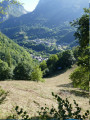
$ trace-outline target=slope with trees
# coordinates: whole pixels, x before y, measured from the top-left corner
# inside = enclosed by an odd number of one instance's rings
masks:
[[[0,33],[0,80],[10,79],[23,80],[31,80],[31,74],[34,70],[35,64],[36,64],[33,60],[29,53],[23,48],[19,46],[19,45],[15,43],[10,39],[4,35],[5,34]],[[42,71],[40,74],[40,77],[37,78],[37,81],[42,78]],[[37,71],[38,73],[38,70]],[[39,76],[39,73],[38,74]]]

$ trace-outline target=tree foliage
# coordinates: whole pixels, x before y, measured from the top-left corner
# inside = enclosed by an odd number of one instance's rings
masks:
[[[89,42],[89,14],[87,13],[88,9],[84,9],[84,13],[85,11],[84,15],[83,15],[78,19],[71,23],[71,25],[77,28],[77,30],[74,34],[75,38],[78,39],[79,44],[82,49],[86,48],[87,46],[88,48]]]
[[[47,61],[47,65],[51,73],[58,68],[57,67],[58,56],[55,54],[56,55],[51,55],[49,59]]]
[[[90,55],[89,50],[89,16],[88,12],[89,14],[89,9],[84,9],[85,12],[84,15],[83,15],[78,19],[72,23],[73,26],[77,28],[77,29],[74,35],[76,39],[78,39],[79,44],[80,46],[78,52],[79,50],[79,54],[77,64],[79,67],[72,73],[70,77],[73,82],[74,86],[76,87],[76,86],[81,88],[84,89],[89,90],[89,53]]]
[[[36,82],[40,81],[43,81],[42,76],[43,78],[43,75],[41,69],[40,70],[39,66],[35,66],[33,71],[31,75],[31,79],[34,81],[38,81]]]
[[[66,50],[62,52],[59,52],[61,53],[51,55],[46,62],[44,60],[40,65],[40,67],[43,72],[43,76],[46,77],[49,75],[51,75],[57,71],[63,69],[70,68],[75,62],[75,60],[72,50]]]
[[[39,66],[41,69],[41,71],[45,70],[47,67],[46,61],[44,59],[40,64],[40,66]]]
[[[7,7],[10,7],[8,6],[4,8],[3,8],[2,4],[4,0],[3,0],[1,0],[0,3],[0,14],[7,14],[6,9],[7,11]],[[6,1],[10,3],[11,4],[19,4],[21,3],[17,0],[5,0]]]
[[[33,69],[31,64],[30,63],[22,62],[23,63],[19,63],[15,68],[13,74],[14,72],[14,78],[17,80],[30,80],[31,78],[31,74]]]
[[[7,63],[1,60],[0,61],[0,80],[10,79],[12,77],[10,68],[9,68]]]
[[[63,52],[58,54],[59,59],[58,62],[58,66],[61,67],[63,68],[61,69],[67,68],[72,66],[70,65],[73,65],[75,61],[74,55],[73,54],[71,50],[67,50]]]
[[[88,84],[89,86],[89,79],[88,81],[89,77],[89,73],[88,68],[81,66],[78,67],[78,68],[74,70],[74,71],[70,76],[71,81],[72,80],[74,88],[75,87],[79,87],[85,90],[89,90]]]
[[[26,61],[27,63],[30,62],[28,63],[32,62],[32,59],[30,55],[25,49],[21,47],[10,39],[0,32],[0,59],[3,61],[8,63],[8,66],[12,67],[10,66],[15,66],[19,63],[23,61]]]

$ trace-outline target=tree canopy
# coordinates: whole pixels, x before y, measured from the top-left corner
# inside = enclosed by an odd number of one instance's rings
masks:
[[[4,0],[3,0],[1,0],[0,3],[0,14],[6,14],[7,12],[6,13],[7,7],[3,8],[2,4]],[[5,0],[6,1],[10,3],[11,4],[19,4],[21,3],[17,0]],[[8,7],[9,7],[9,6],[8,5]]]
[[[80,44],[79,49],[79,53],[80,53],[78,57],[77,65],[79,66],[71,75],[70,77],[72,80],[75,87],[77,86],[84,89],[88,90],[89,88],[89,54],[90,56],[89,49],[89,9],[86,9],[85,7],[84,12],[85,12],[84,15],[83,15],[78,19],[75,21],[71,23],[71,25],[77,28],[77,29],[74,35],[77,40],[78,38],[79,46]],[[78,85],[76,84],[79,83]]]

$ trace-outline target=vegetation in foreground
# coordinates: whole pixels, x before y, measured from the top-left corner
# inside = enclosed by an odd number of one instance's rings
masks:
[[[17,105],[15,109],[16,113],[17,114],[14,114],[8,117],[7,119],[19,119],[17,118],[24,120],[37,120],[35,119],[40,120],[51,120],[55,119],[56,120],[65,119],[63,120],[68,119],[77,119],[79,120],[88,119],[89,115],[89,110],[87,110],[82,116],[81,111],[81,109],[75,100],[74,101],[74,105],[75,105],[73,109],[72,103],[71,105],[67,98],[64,100],[57,95],[56,96],[53,92],[52,95],[52,97],[53,95],[56,100],[58,104],[58,109],[54,108],[54,106],[51,107],[53,108],[48,108],[47,106],[43,107],[41,107],[41,111],[38,111],[39,115],[39,116],[34,118],[30,118],[26,111],[25,112],[22,108],[20,109]]]
[[[37,115],[37,111],[39,111],[41,106],[45,107],[45,102],[49,108],[50,110],[52,106],[52,103],[54,107],[57,108],[57,104],[51,95],[52,90],[53,92],[54,90],[55,94],[59,94],[61,98],[65,100],[67,97],[74,108],[73,101],[74,100],[76,100],[79,105],[82,109],[82,111],[81,109],[82,115],[88,108],[89,110],[89,105],[88,94],[86,97],[86,92],[77,88],[73,88],[73,86],[71,86],[71,80],[69,80],[69,76],[71,72],[75,69],[75,66],[72,67],[74,68],[69,69],[65,72],[55,77],[44,79],[47,81],[44,83],[38,82],[40,83],[29,81],[1,81],[0,84],[5,91],[10,91],[10,93],[8,97],[7,95],[8,101],[5,101],[5,104],[2,104],[0,107],[2,109],[3,113],[1,113],[1,115],[2,119],[6,119],[8,115],[12,114],[15,113],[14,110],[15,106],[14,108],[13,105],[17,105],[20,107],[18,108],[23,108],[23,110],[27,111],[28,115],[30,115],[30,117],[35,116]],[[7,107],[7,103],[8,105]],[[8,114],[7,113],[8,111]],[[4,113],[6,114],[3,114]]]

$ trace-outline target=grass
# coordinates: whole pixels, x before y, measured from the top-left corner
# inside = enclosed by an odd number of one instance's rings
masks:
[[[41,109],[40,108],[41,106],[45,106],[46,103],[50,108],[52,105],[53,104],[56,108],[57,106],[57,104],[54,98],[53,100],[53,96],[52,98],[51,92],[53,92],[59,95],[64,99],[64,98],[68,97],[68,98],[72,104],[74,99],[75,99],[81,108],[82,108],[83,112],[88,109],[89,109],[89,104],[88,93],[77,88],[73,88],[71,80],[70,81],[69,76],[71,73],[75,68],[74,66],[73,68],[69,69],[65,72],[63,72],[60,74],[54,76],[50,78],[46,78],[44,83],[40,82],[26,81],[2,81],[1,80],[0,85],[4,90],[9,91],[9,93],[7,97],[5,102],[1,105],[0,106],[0,107],[3,112],[1,113],[0,114],[2,115],[0,119],[4,119],[4,118],[6,114],[11,112],[12,113],[13,108],[17,105],[23,108],[31,115],[29,116],[37,116],[37,111]]]

